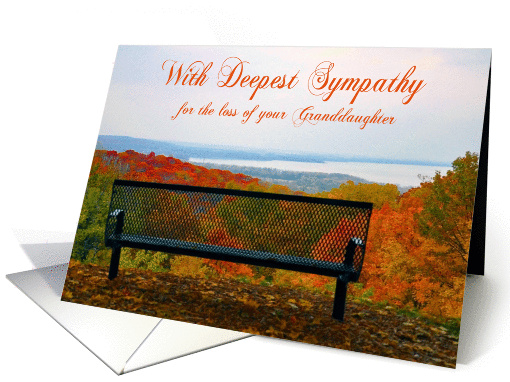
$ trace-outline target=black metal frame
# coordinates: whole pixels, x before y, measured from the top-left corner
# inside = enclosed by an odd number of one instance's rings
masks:
[[[321,266],[319,261],[316,265],[294,263],[281,258],[277,259],[253,257],[249,257],[249,252],[254,253],[258,251],[243,250],[243,255],[228,253],[227,247],[209,246],[215,249],[225,248],[224,252],[212,251],[179,247],[171,245],[159,245],[144,241],[122,240],[125,213],[122,209],[110,212],[109,217],[115,217],[116,221],[113,235],[108,237],[108,228],[105,229],[105,246],[113,248],[108,277],[112,281],[118,274],[121,248],[125,247],[178,254],[251,265],[269,267],[328,276],[337,278],[332,317],[342,322],[344,317],[347,286],[348,282],[357,280],[361,271],[361,265],[359,271],[354,271],[353,262],[357,245],[364,248],[365,244],[358,238],[351,238],[347,246],[342,270]],[[117,179],[114,183],[114,191],[116,186],[140,187],[192,192],[210,193],[226,195],[288,201],[346,207],[361,208],[369,211],[368,220],[372,210],[372,203],[318,198],[303,196],[277,194],[258,192],[180,185],[121,180]],[[112,192],[111,206],[114,196],[114,192]],[[363,263],[364,250],[361,259],[361,264]],[[202,248],[208,245],[201,245]]]
[[[211,193],[216,194],[237,196],[254,197],[264,199],[289,201],[310,203],[337,206],[354,207],[362,208],[372,210],[373,204],[368,202],[352,201],[333,199],[320,198],[307,196],[267,193],[263,192],[249,191],[230,189],[204,187],[175,184],[170,184],[147,182],[117,179],[113,183],[114,186],[123,186],[171,190],[197,192]]]

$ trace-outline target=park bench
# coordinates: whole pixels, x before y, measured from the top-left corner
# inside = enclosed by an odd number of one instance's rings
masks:
[[[105,230],[105,245],[113,249],[108,276],[110,280],[117,277],[121,248],[126,247],[185,255],[329,276],[337,278],[332,317],[343,322],[348,281],[358,281],[362,267],[372,207],[371,203],[247,191],[119,180],[115,180]]]

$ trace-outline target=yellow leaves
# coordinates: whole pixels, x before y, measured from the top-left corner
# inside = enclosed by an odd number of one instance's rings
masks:
[[[347,181],[346,183],[342,184],[337,188],[333,188],[331,191],[317,194],[315,196],[347,200],[372,202],[374,204],[374,208],[379,209],[385,204],[395,207],[397,200],[400,196],[400,192],[396,186],[390,184],[382,185],[374,183],[362,183],[356,184],[352,181]]]
[[[265,300],[268,300],[270,302],[275,300],[275,296],[267,294],[265,294],[261,295],[267,299]]]
[[[73,298],[73,293],[70,291],[66,291],[63,293],[63,297],[67,300],[72,300]]]
[[[436,352],[433,349],[428,346],[419,345],[415,345],[414,348],[416,350],[421,352],[425,352],[430,354],[434,354]]]
[[[314,318],[311,323],[313,325],[321,325],[322,323],[322,318],[319,316],[318,316]]]
[[[319,344],[319,342],[315,336],[311,335],[308,335],[303,338],[303,342],[314,344]]]
[[[125,296],[124,299],[128,301],[131,301],[137,303],[142,303],[143,301],[143,299],[138,297],[132,296]],[[95,298],[99,299],[104,298],[101,296],[93,296],[92,300],[93,299]]]
[[[444,328],[438,327],[432,327],[429,329],[437,335],[442,335],[447,333],[447,332]]]
[[[285,336],[285,332],[286,322],[284,326],[280,329],[282,330],[278,330],[271,326],[263,333],[269,336],[280,338],[284,337]]]
[[[259,329],[251,326],[250,326],[245,330],[243,331],[254,334],[259,335],[260,335],[264,333],[261,333]]]
[[[257,302],[251,299],[248,295],[244,295],[243,297],[239,298],[237,298],[237,301],[239,301],[243,303],[243,305],[240,310],[241,317],[250,317],[256,314],[257,310],[260,306],[261,305]]]
[[[376,332],[379,337],[381,338],[385,338],[389,336],[389,333],[388,333],[384,331],[379,330]]]
[[[207,268],[204,264],[202,259],[190,256],[175,256],[170,262],[170,271],[174,274],[179,276],[190,277],[204,277],[207,272]]]
[[[331,290],[334,290],[335,281],[333,278],[319,275],[276,269],[273,275],[273,279],[272,284],[276,286],[290,287],[294,289],[304,289],[318,293],[324,293],[322,294],[332,295]],[[296,304],[295,301],[290,303]]]
[[[248,307],[254,310],[255,309],[257,309],[260,305],[260,304],[253,300],[249,299],[249,296],[246,295],[241,298],[238,298],[237,300],[242,302]]]

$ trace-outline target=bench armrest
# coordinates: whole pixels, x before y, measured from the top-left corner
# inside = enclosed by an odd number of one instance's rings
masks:
[[[118,220],[116,222],[114,234],[118,235],[122,234],[123,230],[124,220],[125,214],[124,210],[116,209],[109,214],[109,217],[114,217]]]
[[[354,257],[357,245],[358,246],[363,247],[364,245],[363,240],[359,238],[355,237],[352,237],[349,241],[348,245],[347,245],[345,254],[344,263],[345,265],[352,266],[354,265]]]
[[[108,215],[111,217],[117,217],[121,214],[124,214],[124,211],[119,209],[117,209],[113,211]]]
[[[360,246],[364,246],[363,240],[360,238],[354,237],[349,240],[352,241],[355,245]]]

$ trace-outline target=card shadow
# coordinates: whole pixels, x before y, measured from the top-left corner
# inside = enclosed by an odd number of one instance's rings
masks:
[[[20,244],[20,246],[25,253],[27,257],[33,265],[35,269],[63,263],[68,263],[71,255],[73,244],[72,242],[64,242],[60,243],[48,243],[26,244]]]
[[[70,257],[73,245],[71,242],[65,242],[63,243],[52,243],[30,244],[20,244],[20,246],[29,260],[34,265],[34,269],[38,270],[38,274],[44,279],[53,294],[60,296],[62,292],[67,272],[67,267]]]
[[[487,318],[491,315],[491,311],[494,307],[491,300],[491,296],[493,293],[493,286],[491,281],[487,276],[471,275],[468,274],[466,278],[465,291],[464,297],[457,359],[457,363],[466,365],[471,363],[489,350],[489,347],[484,340],[488,334]]]

